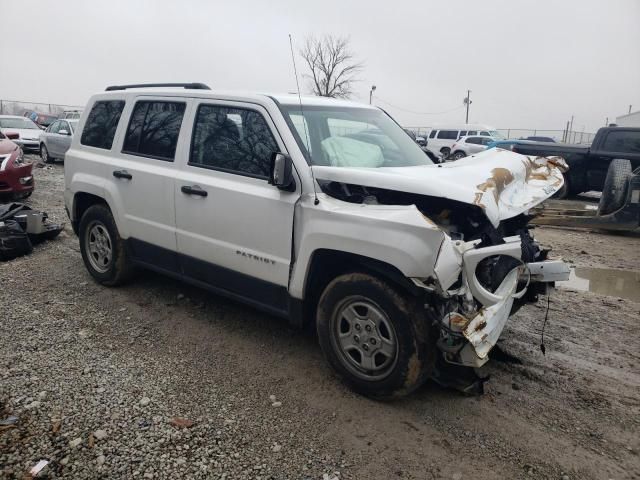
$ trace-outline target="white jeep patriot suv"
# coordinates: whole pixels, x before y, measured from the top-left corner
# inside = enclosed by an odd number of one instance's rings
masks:
[[[200,83],[114,86],[90,98],[65,159],[65,202],[88,271],[100,283],[111,286],[127,281],[136,266],[147,268],[250,304],[301,326],[314,325],[327,360],[352,388],[367,395],[385,397],[410,393],[428,378],[467,389],[481,385],[481,378],[466,375],[486,362],[510,315],[525,302],[535,301],[551,281],[566,279],[569,271],[561,260],[550,260],[528,232],[529,210],[563,186],[563,159],[531,158],[496,148],[447,165],[436,165],[387,113],[371,106],[327,98],[217,92]]]

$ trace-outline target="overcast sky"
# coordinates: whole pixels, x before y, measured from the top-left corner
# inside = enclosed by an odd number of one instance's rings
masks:
[[[0,38],[0,98],[83,105],[92,94],[111,84],[168,81],[202,81],[216,88],[276,92],[296,91],[287,36],[290,32],[300,48],[306,35],[349,35],[353,51],[365,64],[354,98],[367,103],[371,84],[378,86],[374,99],[405,126],[426,126],[446,122],[465,122],[462,101],[467,89],[472,89],[471,121],[506,128],[561,129],[573,113],[575,130],[593,131],[629,109],[640,110],[640,0],[418,0],[412,1],[390,0],[273,0],[269,1],[141,0],[88,1],[84,0],[0,0],[1,31]],[[458,109],[447,114],[427,115],[408,112],[439,112]],[[305,70],[298,57],[298,70]]]

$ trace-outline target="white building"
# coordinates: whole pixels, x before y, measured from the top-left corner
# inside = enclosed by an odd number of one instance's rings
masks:
[[[636,111],[628,114],[616,117],[616,123],[618,126],[635,127],[640,127],[640,111]]]

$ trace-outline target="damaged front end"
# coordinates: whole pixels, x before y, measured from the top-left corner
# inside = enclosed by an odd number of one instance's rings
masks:
[[[477,368],[486,363],[504,328],[510,315],[527,302],[534,302],[556,281],[568,279],[569,269],[562,260],[549,258],[549,251],[540,247],[531,234],[529,209],[552,195],[563,186],[564,160],[557,158],[531,158],[505,151],[496,151],[449,165],[389,170],[386,176],[383,167],[367,173],[364,169],[342,169],[320,168],[316,174],[323,192],[333,197],[352,203],[390,205],[415,205],[429,224],[437,226],[444,234],[431,276],[411,279],[413,283],[425,291],[425,306],[439,334],[437,345],[442,354],[442,359],[447,365]]]
[[[534,241],[525,224],[515,235],[507,236],[492,244],[485,239],[478,239],[467,242],[445,239],[449,245],[439,256],[435,273],[440,277],[451,278],[451,271],[459,273],[456,282],[449,285],[438,282],[436,290],[431,286],[431,291],[437,294],[441,300],[435,308],[439,322],[440,337],[437,345],[448,363],[471,367],[479,367],[487,362],[489,353],[497,342],[510,315],[525,303],[537,301],[539,294],[543,294],[552,282],[568,278],[569,269],[562,260],[548,258],[548,250],[544,250]],[[421,280],[413,279],[415,283],[429,289]]]

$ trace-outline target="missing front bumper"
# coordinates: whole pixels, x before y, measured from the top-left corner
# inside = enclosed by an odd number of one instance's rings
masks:
[[[554,284],[552,282],[566,280],[569,276],[569,267],[560,259],[528,263],[522,262],[522,247],[520,237],[506,237],[503,244],[480,248],[477,241],[458,245],[458,249],[462,257],[462,278],[463,288],[455,293],[464,301],[459,303],[467,306],[466,310],[447,313],[442,320],[443,337],[439,343],[439,347],[443,352],[445,360],[451,363],[478,368],[488,361],[489,353],[499,339],[508,320],[515,301],[523,297],[529,288],[535,283]],[[476,270],[482,260],[497,255],[510,256],[519,261],[520,265],[509,272],[495,291],[490,291],[481,283],[476,274]]]

